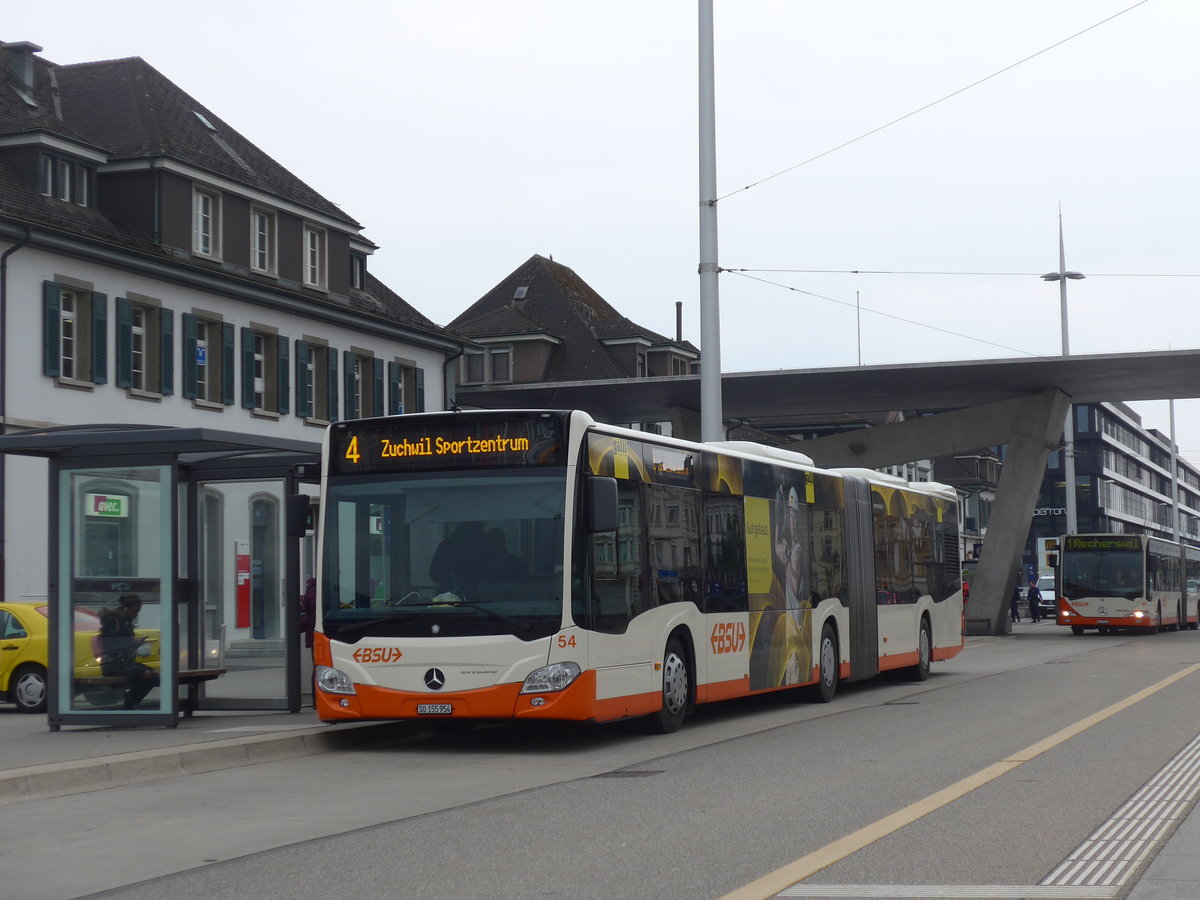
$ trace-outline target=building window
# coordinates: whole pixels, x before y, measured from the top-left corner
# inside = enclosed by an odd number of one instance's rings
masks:
[[[467,351],[463,357],[463,383],[467,384],[476,383],[483,383],[485,379],[484,372],[485,357],[483,351]]]
[[[366,258],[363,254],[353,253],[350,258],[351,286],[356,289],[361,290],[366,290]]]
[[[207,191],[196,189],[193,195],[193,251],[198,255],[215,258],[219,257],[220,235],[220,204],[218,195]]]
[[[117,326],[116,335],[116,383],[118,387],[164,395],[173,393],[174,371],[173,342],[173,311],[161,309],[155,301],[118,297],[116,301]]]
[[[637,377],[642,378],[646,377],[647,373],[647,358],[645,353],[638,353],[637,358]]]
[[[86,382],[101,384],[107,382],[107,296],[82,285],[48,281],[43,283],[43,373],[77,385]]]
[[[197,401],[197,405],[226,406],[234,403],[234,327],[215,316],[192,314],[182,314],[182,393],[184,397]]]
[[[325,260],[325,232],[317,228],[305,225],[304,230],[304,247],[303,270],[304,283],[306,286],[323,289],[326,283]]]
[[[376,358],[368,351],[350,350],[343,353],[343,380],[345,407],[345,417],[349,419],[382,415],[384,410],[384,373],[383,360]]]
[[[321,342],[306,339],[295,341],[296,365],[296,415],[319,424],[336,420],[338,416],[337,383],[338,375],[338,351]]]
[[[407,360],[396,360],[388,363],[388,404],[385,414],[390,415],[425,412],[424,370]]]
[[[74,177],[75,169],[74,164],[67,160],[59,160],[58,165],[58,179],[56,196],[61,200],[68,201],[72,201],[74,194]]]
[[[251,266],[256,271],[272,275],[276,269],[276,222],[274,214],[258,209],[252,209],[251,216]]]
[[[491,348],[489,352],[491,367],[491,382],[508,382],[512,380],[511,367],[511,349],[507,347]]]
[[[286,414],[289,410],[290,365],[288,339],[276,334],[273,330],[263,326],[242,328],[242,407],[256,411],[279,414]]]
[[[45,196],[52,197],[56,194],[54,188],[56,167],[54,158],[47,156],[42,156],[41,161],[41,174],[40,185],[41,193]]]

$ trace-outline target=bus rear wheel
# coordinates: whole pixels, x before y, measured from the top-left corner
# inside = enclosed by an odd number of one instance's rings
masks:
[[[817,684],[812,687],[810,695],[814,701],[826,703],[830,702],[836,694],[838,683],[838,657],[836,636],[833,627],[828,622],[823,625],[818,651],[819,678]]]
[[[922,616],[918,638],[918,660],[917,664],[903,671],[910,680],[919,681],[924,681],[928,679],[930,672],[932,657],[932,639],[928,620]]]
[[[683,723],[691,696],[690,677],[687,656],[679,639],[673,637],[668,641],[664,654],[662,668],[662,705],[657,712],[649,716],[648,723],[651,731],[658,733],[672,733],[679,730]]]

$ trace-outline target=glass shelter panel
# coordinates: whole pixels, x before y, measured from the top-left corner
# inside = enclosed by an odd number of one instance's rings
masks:
[[[296,603],[299,597],[285,595],[286,542],[285,529],[286,486],[282,479],[240,481],[204,481],[197,485],[199,565],[197,590],[201,633],[198,649],[202,658],[192,668],[225,668],[221,677],[202,683],[201,708],[262,708],[264,702],[282,704],[287,696],[287,642],[301,640],[298,634],[287,631],[287,602]]]
[[[59,470],[58,590],[56,600],[57,712],[87,714],[131,711],[141,715],[175,714],[176,699],[159,686],[174,682],[175,669],[173,537],[174,503],[172,471],[169,466],[132,466]]]

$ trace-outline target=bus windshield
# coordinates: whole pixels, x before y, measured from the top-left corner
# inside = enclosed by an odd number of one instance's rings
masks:
[[[1069,600],[1091,597],[1118,597],[1133,600],[1143,596],[1142,555],[1141,550],[1114,550],[1084,551],[1080,550],[1064,553],[1063,583],[1064,593]]]
[[[565,468],[537,470],[407,474],[367,478],[356,476],[330,478],[322,512],[324,535],[322,632],[331,639],[353,643],[370,636],[418,636],[425,637],[506,634],[529,640],[555,633],[562,623]]]

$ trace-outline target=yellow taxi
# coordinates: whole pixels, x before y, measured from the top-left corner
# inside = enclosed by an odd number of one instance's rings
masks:
[[[48,605],[33,603],[0,603],[0,700],[15,704],[20,712],[39,713],[46,711],[49,632]],[[79,686],[85,695],[101,677],[96,640],[100,629],[98,612],[86,607],[76,605],[74,617],[74,669],[76,679],[90,679]],[[138,629],[135,633],[141,640],[137,649],[138,661],[158,669],[160,635],[158,629]]]

